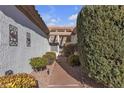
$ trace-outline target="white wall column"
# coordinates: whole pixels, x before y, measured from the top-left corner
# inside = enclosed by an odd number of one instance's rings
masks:
[[[57,43],[58,41],[57,49],[57,53],[58,51],[57,56],[59,53],[59,51],[60,39],[59,35],[57,35]]]

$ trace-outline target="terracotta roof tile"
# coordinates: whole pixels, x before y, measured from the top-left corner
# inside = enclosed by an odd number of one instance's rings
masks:
[[[73,31],[74,27],[70,27],[62,26],[49,26],[48,29],[51,30],[68,30]]]
[[[36,25],[47,34],[49,34],[49,30],[44,22],[38,13],[38,12],[33,5],[16,5],[17,8],[26,16]]]

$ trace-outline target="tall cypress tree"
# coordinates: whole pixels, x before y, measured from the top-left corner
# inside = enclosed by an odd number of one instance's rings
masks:
[[[106,85],[110,87],[124,87],[124,6],[85,6],[80,12],[78,16],[77,23],[77,30],[78,42],[80,59],[82,67],[82,71],[87,75],[92,78],[98,80],[96,81],[101,82]]]

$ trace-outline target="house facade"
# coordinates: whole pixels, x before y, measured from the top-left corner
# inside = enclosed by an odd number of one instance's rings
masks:
[[[50,32],[49,37],[49,41],[51,49],[51,51],[53,51],[57,53],[59,55],[60,52],[61,54],[64,45],[65,43],[70,42],[71,38],[70,36],[73,30],[73,27],[68,27],[54,26],[50,26],[52,27],[48,27]]]
[[[71,35],[71,43],[76,44],[77,42],[77,32],[76,27],[75,27],[72,32]]]
[[[12,6],[0,6],[0,75],[5,75],[6,72],[12,69],[13,73],[22,73],[20,72],[30,73],[32,70],[31,66],[29,64],[30,58],[38,56],[41,56],[46,53],[44,52],[50,51],[50,46],[48,41],[48,37],[49,31],[46,25],[42,19],[39,15],[37,11],[34,6],[14,6],[10,5]]]
[[[65,44],[65,46],[71,44],[77,44],[77,31],[76,27],[74,27],[70,35],[69,35]]]

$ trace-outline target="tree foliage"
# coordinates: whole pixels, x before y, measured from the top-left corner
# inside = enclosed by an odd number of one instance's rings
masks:
[[[87,74],[90,77],[97,80],[97,81],[101,82],[110,87],[124,87],[124,6],[85,6],[81,11],[78,16],[77,23],[77,28],[78,42],[80,59],[82,67],[83,72]]]

